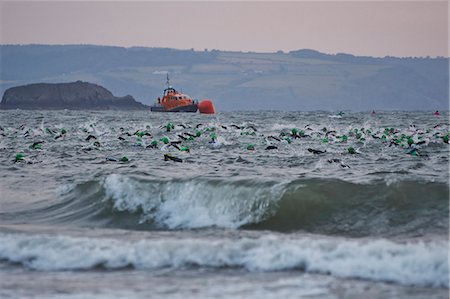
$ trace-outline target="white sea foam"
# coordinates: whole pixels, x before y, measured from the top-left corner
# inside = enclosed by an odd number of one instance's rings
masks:
[[[143,221],[148,217],[169,228],[195,228],[215,226],[231,228],[236,228],[249,223],[260,221],[267,211],[267,207],[278,200],[282,196],[281,185],[261,182],[258,187],[256,183],[246,184],[237,184],[231,181],[227,182],[222,181],[218,182],[200,180],[178,181],[141,182],[121,175],[111,174],[105,179],[103,184],[108,200],[112,200],[114,208],[119,211],[142,212]]]
[[[50,270],[67,270],[89,269],[100,266],[111,269],[115,269],[132,266],[138,269],[183,268],[192,266],[201,267],[241,267],[250,271],[274,271],[300,269],[306,272],[324,273],[340,277],[359,278],[377,281],[385,281],[408,285],[443,287],[449,287],[448,244],[444,242],[424,243],[397,243],[383,239],[373,240],[361,240],[303,235],[290,236],[271,234],[257,238],[186,238],[163,237],[133,241],[99,238],[13,234],[0,234],[0,259],[21,264],[28,268],[45,271]]]

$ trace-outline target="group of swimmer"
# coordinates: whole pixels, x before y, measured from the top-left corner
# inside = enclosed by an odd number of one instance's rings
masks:
[[[130,132],[123,128],[119,128],[119,133],[116,140],[123,146],[127,145],[162,151],[164,161],[183,162],[182,155],[189,155],[196,146],[204,148],[205,144],[213,148],[225,147],[235,143],[227,141],[225,137],[231,140],[238,138],[246,141],[243,149],[250,152],[262,150],[269,151],[277,151],[295,143],[300,145],[305,141],[309,147],[305,148],[306,152],[313,155],[325,155],[330,144],[341,144],[345,151],[341,154],[354,155],[362,153],[364,146],[369,142],[379,141],[387,147],[395,147],[404,148],[405,154],[416,156],[421,156],[421,147],[431,142],[442,142],[448,145],[449,139],[448,124],[440,123],[431,128],[425,129],[420,129],[412,125],[406,130],[391,128],[376,129],[368,128],[352,128],[345,132],[339,132],[325,127],[317,128],[309,124],[299,128],[284,129],[270,134],[262,134],[255,124],[221,124],[207,125],[200,123],[195,125],[183,124],[174,124],[169,122],[156,128],[146,127]],[[23,125],[17,129],[24,138],[36,138],[32,135],[46,136],[45,140],[31,141],[27,151],[40,151],[44,149],[46,142],[64,140],[70,133],[87,134],[83,138],[87,145],[83,148],[83,152],[102,149],[101,134],[97,134],[93,125],[88,128],[82,128],[80,132],[71,132],[64,128],[41,128],[41,132],[37,133]],[[124,163],[129,162],[129,158],[125,156],[107,156],[104,161]],[[21,162],[26,161],[26,155],[23,150],[15,155],[14,162]],[[342,167],[349,167],[336,158],[329,159],[329,163],[340,163]],[[1,134],[5,137],[4,128],[0,127]],[[315,146],[311,147],[311,141],[315,142]]]

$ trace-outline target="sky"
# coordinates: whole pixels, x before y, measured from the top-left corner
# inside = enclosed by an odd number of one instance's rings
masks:
[[[293,1],[289,2],[271,1],[240,1],[236,2],[204,1],[199,2],[185,1],[141,1],[137,2],[123,1],[0,1],[0,15],[1,21],[0,44],[94,44],[101,45],[163,47],[200,50],[209,49],[262,52],[288,51],[307,48],[333,54],[338,52],[381,57],[388,56],[449,56],[449,1]]]

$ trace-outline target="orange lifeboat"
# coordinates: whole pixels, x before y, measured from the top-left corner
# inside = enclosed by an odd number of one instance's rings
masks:
[[[167,74],[167,87],[163,93],[163,97],[157,99],[157,103],[151,107],[151,111],[156,112],[198,112],[208,114],[215,114],[215,109],[213,103],[210,99],[200,101],[200,102],[191,99],[191,97],[178,91],[171,86],[169,82],[169,77]]]

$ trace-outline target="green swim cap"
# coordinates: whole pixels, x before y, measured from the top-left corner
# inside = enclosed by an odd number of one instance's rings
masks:
[[[354,148],[352,147],[348,147],[350,148],[347,148],[348,153],[351,154],[356,154],[356,152]]]
[[[21,161],[24,159],[25,155],[22,153],[18,153],[17,155],[16,153],[15,160],[16,162]]]
[[[169,131],[169,132],[174,129],[174,125],[172,123],[168,123],[166,126],[167,131]]]
[[[409,154],[413,156],[419,156],[419,154],[417,150],[415,149],[411,151],[407,154]]]
[[[122,162],[127,162],[130,160],[125,156],[124,156],[119,160]]]
[[[169,139],[167,137],[163,137],[159,140],[161,141],[165,144],[168,144],[169,143]]]
[[[33,144],[28,147],[31,149],[42,149],[42,147],[41,143],[36,143],[38,144]]]
[[[253,144],[248,144],[247,146],[247,150],[255,150],[255,148]]]

